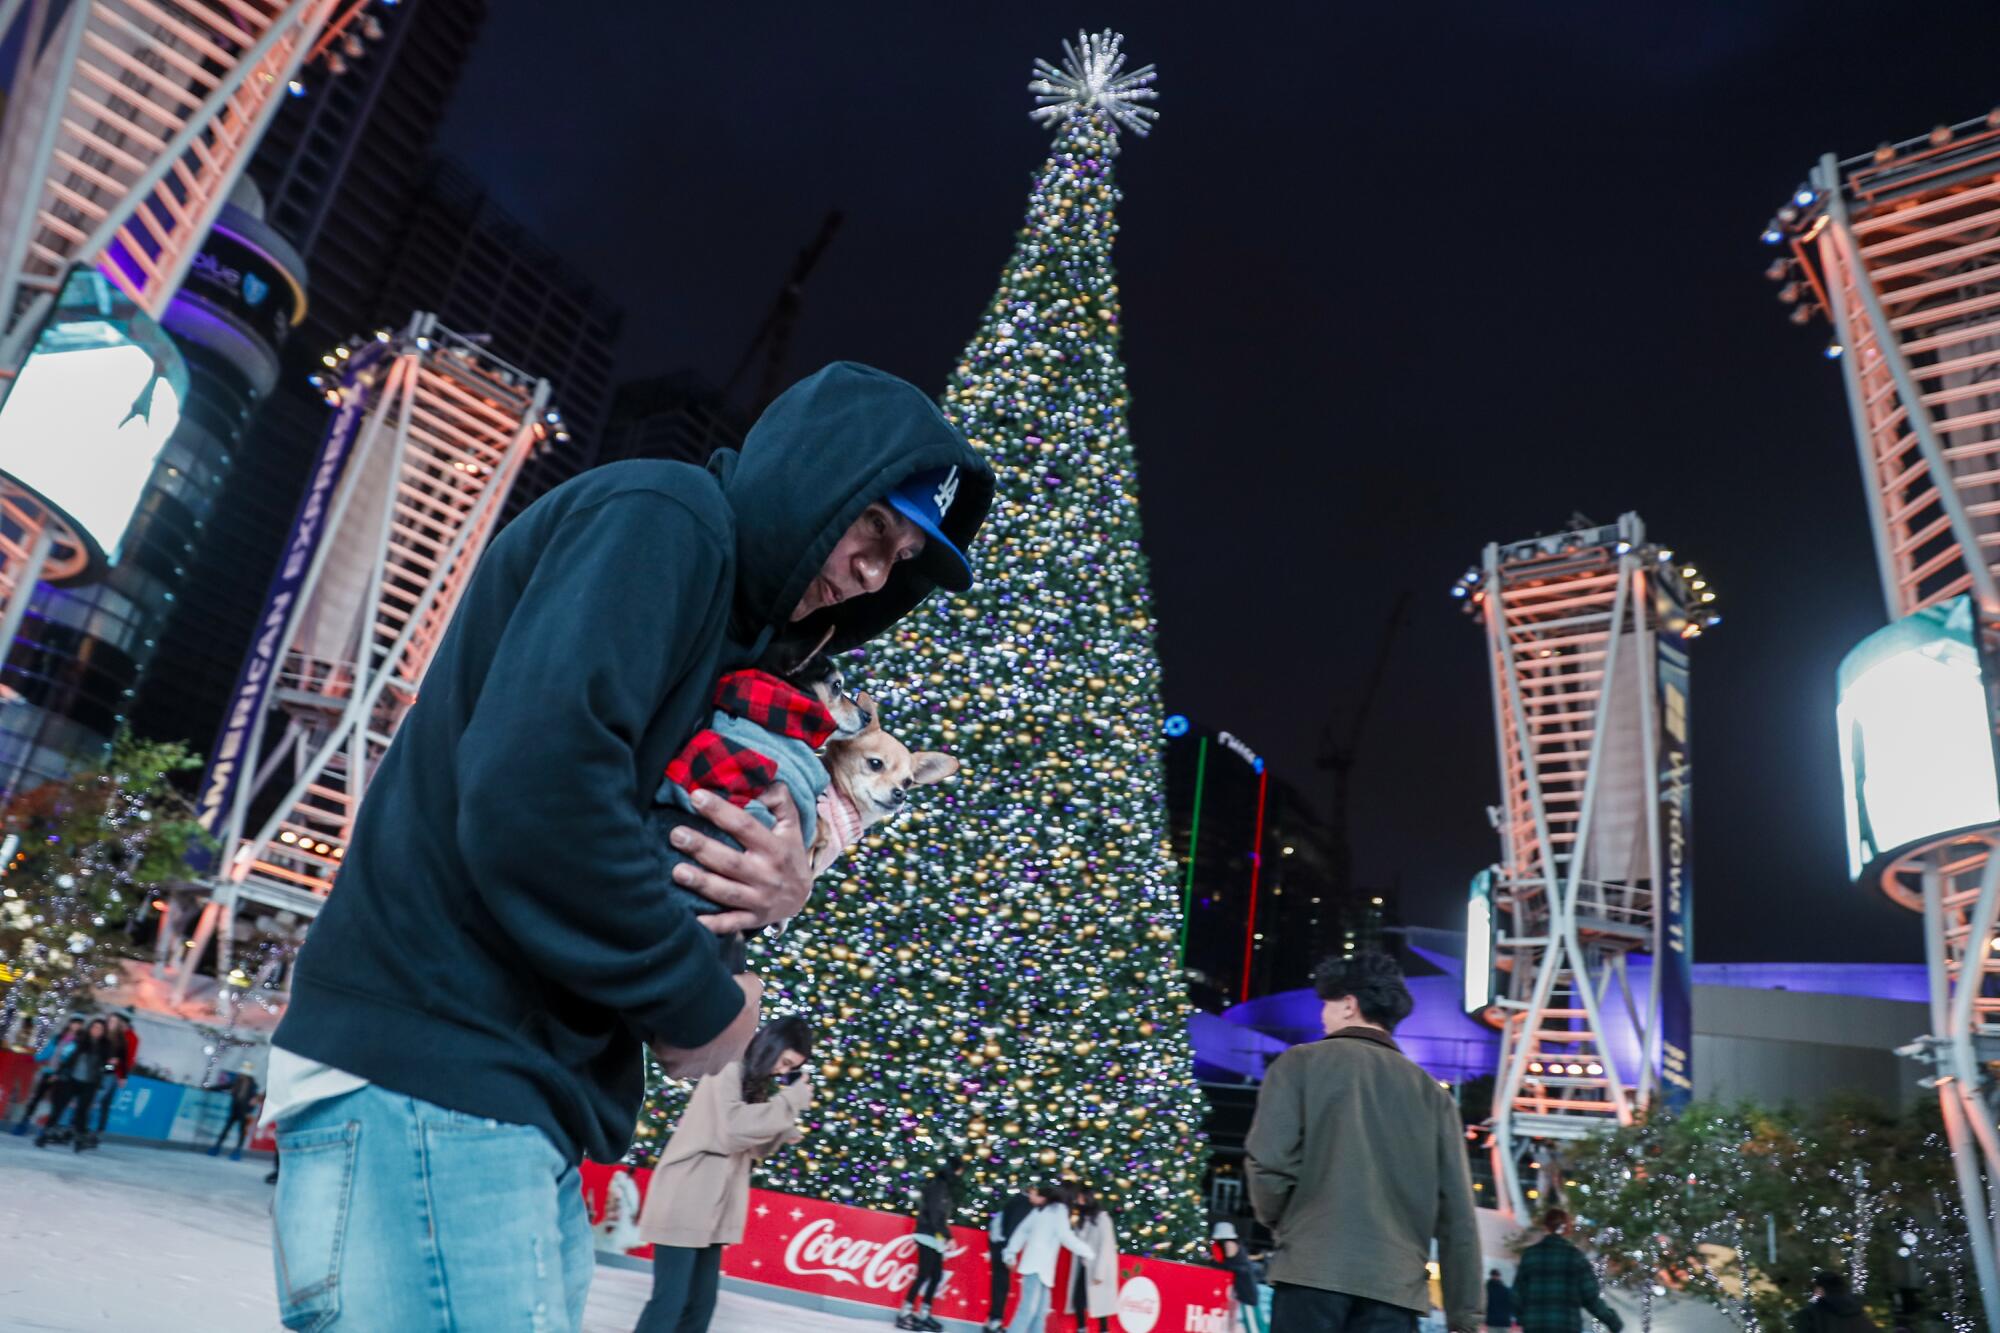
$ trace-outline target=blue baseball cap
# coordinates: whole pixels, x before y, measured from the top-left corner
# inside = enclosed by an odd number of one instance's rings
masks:
[[[971,588],[974,576],[968,558],[942,530],[941,523],[956,499],[960,482],[958,464],[914,473],[885,496],[886,502],[921,530],[927,536],[924,551],[918,558],[927,574],[940,586],[955,593]]]

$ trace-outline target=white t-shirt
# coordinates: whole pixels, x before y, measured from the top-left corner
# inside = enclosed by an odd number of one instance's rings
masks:
[[[307,1058],[272,1045],[267,1070],[267,1091],[259,1126],[272,1124],[282,1115],[316,1101],[338,1096],[369,1086],[369,1081],[361,1077]]]

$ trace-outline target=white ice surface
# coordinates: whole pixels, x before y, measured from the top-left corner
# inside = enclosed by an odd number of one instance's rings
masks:
[[[201,1154],[115,1143],[79,1156],[67,1147],[35,1150],[32,1136],[14,1138],[10,1125],[0,1132],[0,1328],[10,1333],[87,1330],[122,1333],[262,1333],[279,1329],[268,1244],[269,1161],[213,1159]],[[889,1327],[888,1319],[860,1321],[772,1304],[732,1292],[722,1293],[712,1333],[766,1333],[770,1330],[834,1333]],[[631,1333],[650,1288],[648,1274],[600,1266],[594,1274],[585,1333]]]

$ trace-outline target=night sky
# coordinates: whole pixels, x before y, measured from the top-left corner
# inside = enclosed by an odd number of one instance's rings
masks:
[[[799,374],[837,356],[873,362],[938,391],[992,291],[1049,137],[1028,119],[1030,63],[1080,26],[1123,30],[1136,61],[1159,64],[1162,121],[1148,140],[1126,139],[1118,266],[1168,707],[1244,736],[1284,775],[1317,792],[1316,733],[1353,701],[1397,592],[1416,594],[1356,772],[1358,872],[1368,883],[1398,884],[1413,923],[1456,924],[1468,876],[1498,855],[1483,809],[1498,797],[1490,699],[1479,635],[1446,593],[1485,545],[1633,510],[1720,589],[1726,623],[1694,646],[1697,957],[1716,960],[1920,958],[1917,921],[1848,885],[1842,843],[1831,690],[1837,660],[1884,619],[1851,437],[1824,324],[1794,329],[1761,272],[1772,256],[1756,233],[1822,151],[1849,155],[1983,113],[2000,100],[2000,15],[1990,3],[1702,2],[1212,6],[1142,4],[565,6],[497,0],[441,143],[628,309],[623,374],[689,367],[726,376],[827,208],[844,209],[846,224],[810,283],[790,365]]]

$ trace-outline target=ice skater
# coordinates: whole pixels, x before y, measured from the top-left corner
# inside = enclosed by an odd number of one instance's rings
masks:
[[[1092,1258],[1072,1264],[1072,1279],[1064,1304],[1064,1312],[1076,1315],[1078,1333],[1088,1333],[1092,1319],[1098,1322],[1098,1333],[1110,1333],[1111,1319],[1117,1313],[1119,1284],[1117,1239],[1113,1221],[1092,1189],[1080,1188],[1075,1199],[1075,1230],[1092,1252]]]
[[[1262,1318],[1262,1292],[1255,1261],[1242,1243],[1234,1222],[1216,1223],[1212,1231],[1212,1250],[1216,1263],[1231,1275],[1231,1326],[1234,1333],[1265,1333]]]
[[[1008,1242],[1004,1258],[1020,1277],[1020,1298],[1007,1333],[1042,1333],[1050,1310],[1059,1252],[1067,1248],[1080,1262],[1091,1262],[1095,1253],[1072,1229],[1069,1218],[1070,1193],[1065,1185],[1049,1184],[1031,1191],[1031,1199],[1040,1201]]]
[[[35,1055],[38,1073],[30,1095],[26,1100],[23,1112],[12,1131],[15,1136],[25,1135],[30,1127],[35,1113],[45,1101],[52,1097],[57,1080],[54,1068],[58,1052],[68,1043],[73,1043],[85,1031],[85,1020],[78,1015],[67,1020],[59,1032],[51,1035]]]
[[[668,763],[709,720],[716,680],[762,658],[780,637],[842,653],[891,628],[936,589],[970,587],[969,549],[992,500],[993,474],[924,392],[879,370],[838,362],[792,387],[768,407],[740,450],[721,450],[706,467],[635,459],[592,470],[551,491],[501,530],[484,554],[361,809],[339,876],[303,947],[270,1061],[268,1109],[285,1162],[274,1200],[274,1261],[284,1322],[324,1330],[501,1326],[531,1309],[555,1329],[579,1323],[592,1270],[592,1235],[576,1168],[582,1158],[615,1163],[630,1146],[644,1090],[642,1045],[675,1077],[702,1077],[738,1060],[758,1027],[761,982],[724,966],[714,938],[796,916],[813,884],[795,804],[780,783],[764,793],[771,826],[731,803],[696,793],[697,814],[740,846],[730,849],[697,826],[673,830],[673,882],[726,909],[700,918],[670,892],[646,814]]]
[[[964,1162],[953,1157],[932,1173],[920,1190],[915,1225],[916,1269],[896,1322],[896,1329],[940,1333],[944,1326],[933,1316],[933,1308],[943,1276],[943,1262],[950,1246],[951,1217],[956,1205],[955,1190]]]
[[[813,1048],[813,1029],[796,1016],[777,1020],[757,1033],[742,1061],[702,1080],[695,1090],[656,1166],[639,1219],[640,1238],[653,1246],[653,1291],[634,1333],[705,1333],[714,1314],[723,1247],[742,1242],[747,1220],[751,1166],[804,1135],[798,1120],[812,1102],[812,1084],[804,1068]]]
[[[65,1040],[58,1046],[52,1066],[54,1086],[49,1117],[44,1128],[35,1141],[37,1147],[44,1147],[52,1141],[69,1141],[80,1154],[86,1147],[88,1109],[106,1072],[106,1065],[110,1055],[106,1022],[102,1019],[92,1019],[80,1036]],[[63,1116],[75,1108],[71,1127],[63,1128]]]
[[[1006,1308],[1011,1294],[1011,1269],[1004,1257],[1007,1244],[1016,1230],[1039,1204],[1033,1196],[1033,1191],[1014,1193],[991,1218],[988,1226],[990,1281],[988,1318],[982,1327],[982,1333],[1002,1333]]]
[[[259,1105],[260,1090],[251,1061],[244,1060],[234,1074],[227,1076],[225,1087],[229,1095],[224,1122],[215,1142],[208,1151],[209,1157],[219,1156],[225,1141],[233,1130],[236,1135],[236,1144],[229,1160],[240,1161]]]
[[[84,1147],[94,1150],[98,1147],[120,1090],[124,1087],[136,1063],[139,1039],[125,1015],[121,1013],[112,1013],[107,1020],[107,1048],[106,1075],[96,1092],[94,1116],[86,1115],[89,1126]]]

